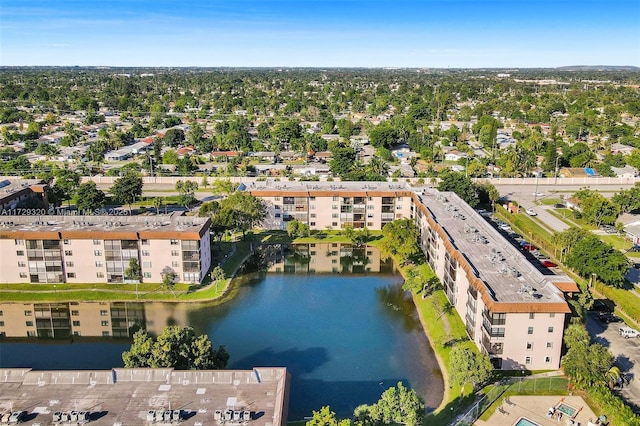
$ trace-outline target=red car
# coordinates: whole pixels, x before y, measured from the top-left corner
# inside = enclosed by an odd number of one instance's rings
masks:
[[[556,264],[548,259],[545,259],[540,261],[542,266],[549,268],[552,267],[557,267],[557,264]]]
[[[527,243],[521,246],[528,251],[532,251],[537,250],[537,247],[534,245],[530,243]]]

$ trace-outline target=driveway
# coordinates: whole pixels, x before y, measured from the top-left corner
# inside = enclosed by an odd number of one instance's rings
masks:
[[[602,324],[597,318],[597,314],[593,313],[589,313],[586,325],[590,335],[594,341],[603,345],[611,351],[615,358],[615,363],[623,373],[630,374],[632,378],[631,382],[620,391],[620,395],[630,404],[636,413],[640,413],[640,338],[633,338],[625,339],[618,334],[618,329],[626,324],[622,323]]]

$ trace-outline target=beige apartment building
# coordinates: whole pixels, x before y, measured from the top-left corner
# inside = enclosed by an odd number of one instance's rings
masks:
[[[191,283],[201,282],[207,273],[211,263],[210,239],[209,235],[210,219],[182,216],[174,214],[153,216],[115,216],[107,215],[85,216],[48,215],[36,216],[0,216],[0,283],[125,283],[125,274],[131,259],[136,259],[140,267],[143,282],[161,282],[165,273],[175,273],[176,281]]]
[[[266,201],[269,219],[264,224],[271,229],[284,229],[289,220],[300,220],[316,230],[341,229],[348,225],[357,228],[381,229],[384,224],[396,219],[413,218],[421,230],[421,244],[429,264],[441,280],[448,298],[465,324],[468,334],[481,351],[489,355],[498,369],[559,369],[564,327],[570,310],[566,298],[579,291],[575,281],[564,275],[557,275],[546,269],[532,264],[517,247],[454,193],[441,193],[433,189],[412,188],[404,184],[377,182],[306,183],[302,182],[255,182],[247,190]]]

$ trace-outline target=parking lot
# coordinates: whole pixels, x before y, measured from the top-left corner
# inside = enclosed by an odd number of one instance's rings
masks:
[[[640,338],[630,338],[626,339],[618,334],[619,327],[624,327],[625,323],[614,323],[606,324],[599,321],[597,313],[592,312],[588,314],[587,327],[591,336],[594,341],[603,345],[611,351],[615,357],[615,364],[620,368],[621,372],[630,376],[631,380],[629,384],[624,386],[619,392],[622,397],[633,407],[636,413],[640,413]]]

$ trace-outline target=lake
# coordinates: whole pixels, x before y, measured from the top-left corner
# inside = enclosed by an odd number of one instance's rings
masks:
[[[144,322],[150,331],[159,331],[167,324],[190,325],[199,333],[207,333],[216,347],[224,343],[231,357],[228,369],[249,369],[255,366],[286,366],[291,374],[289,419],[300,419],[328,404],[339,416],[350,416],[357,405],[376,402],[383,390],[402,381],[424,397],[430,410],[438,406],[443,394],[442,377],[430,345],[424,334],[411,298],[401,287],[402,278],[393,272],[391,265],[379,260],[379,253],[373,248],[359,249],[344,245],[321,245],[292,247],[270,247],[248,263],[248,268],[259,271],[245,273],[234,298],[223,305],[211,306],[196,304],[147,303],[142,310],[139,303],[107,304],[113,326]],[[0,367],[31,367],[37,369],[105,369],[122,366],[121,352],[128,349],[128,340],[89,338],[86,332],[72,339],[4,340],[0,345]],[[2,305],[6,323],[8,309]]]

